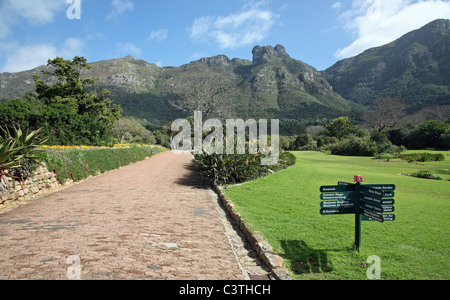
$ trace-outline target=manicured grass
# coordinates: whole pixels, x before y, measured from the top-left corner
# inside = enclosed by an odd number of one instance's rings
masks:
[[[443,152],[446,161],[409,164],[402,161],[382,161],[369,158],[333,156],[317,152],[294,152],[297,158],[296,166],[261,179],[225,189],[225,195],[235,203],[238,210],[253,230],[259,230],[265,238],[285,260],[285,265],[293,279],[367,279],[368,257],[375,255],[381,258],[381,279],[390,280],[428,280],[435,279],[446,280],[450,279],[450,224],[449,219],[450,197],[450,182],[417,178],[401,175],[401,173],[412,173],[424,170],[431,170],[445,179],[450,179],[450,151]],[[362,244],[359,252],[353,251],[354,235],[354,215],[320,216],[320,185],[336,185],[338,181],[353,182],[353,175],[364,175],[364,184],[395,184],[397,188],[395,192],[395,208],[396,222],[362,222]]]

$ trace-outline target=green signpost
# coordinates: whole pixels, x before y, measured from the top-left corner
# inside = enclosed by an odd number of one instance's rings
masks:
[[[395,202],[394,198],[396,186],[391,184],[377,184],[365,185],[361,184],[363,180],[363,176],[355,175],[355,183],[340,182],[335,186],[324,186],[320,187],[321,207],[320,211],[321,215],[332,215],[355,214],[355,249],[359,250],[361,242],[361,221],[376,221],[382,223],[388,221],[395,221],[396,217],[393,213],[395,210],[394,206]]]

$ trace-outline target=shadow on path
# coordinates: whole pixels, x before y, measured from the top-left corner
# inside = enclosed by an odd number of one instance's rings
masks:
[[[174,183],[184,186],[189,186],[200,189],[208,189],[210,186],[207,181],[204,180],[201,174],[195,167],[193,163],[185,163],[187,164],[183,164],[183,168],[188,171],[188,172],[181,177],[174,181],[176,182]]]

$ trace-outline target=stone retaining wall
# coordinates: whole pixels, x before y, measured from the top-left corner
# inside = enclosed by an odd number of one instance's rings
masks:
[[[13,209],[41,195],[52,192],[62,187],[61,183],[57,180],[56,176],[53,172],[49,172],[45,164],[40,164],[34,172],[32,177],[23,182],[20,182],[8,177],[3,177],[3,184],[7,189],[4,191],[0,190],[0,213],[4,213],[5,211]],[[71,184],[69,181],[66,185]]]

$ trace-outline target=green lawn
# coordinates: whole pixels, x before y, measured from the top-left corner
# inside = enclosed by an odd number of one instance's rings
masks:
[[[446,179],[450,179],[450,151],[443,152],[447,160],[440,162],[418,163],[409,164],[402,161],[393,161],[389,162],[360,157],[348,157],[334,156],[316,152],[294,152],[297,158],[296,166],[265,178],[226,189],[224,194],[235,203],[238,210],[253,230],[258,230],[273,247],[284,259],[285,265],[293,279],[367,279],[368,257],[375,255],[381,258],[381,279],[392,280],[415,280],[450,279],[449,237],[450,233],[449,211],[450,205],[450,181],[441,181],[417,178],[401,175],[401,173],[411,173],[423,170],[430,170]],[[362,222],[362,244],[359,252],[353,251],[354,235],[354,215],[320,216],[320,185],[336,185],[338,181],[353,182],[353,175],[364,175],[364,184],[395,184],[397,188],[395,192],[395,221],[382,223],[374,222]]]

